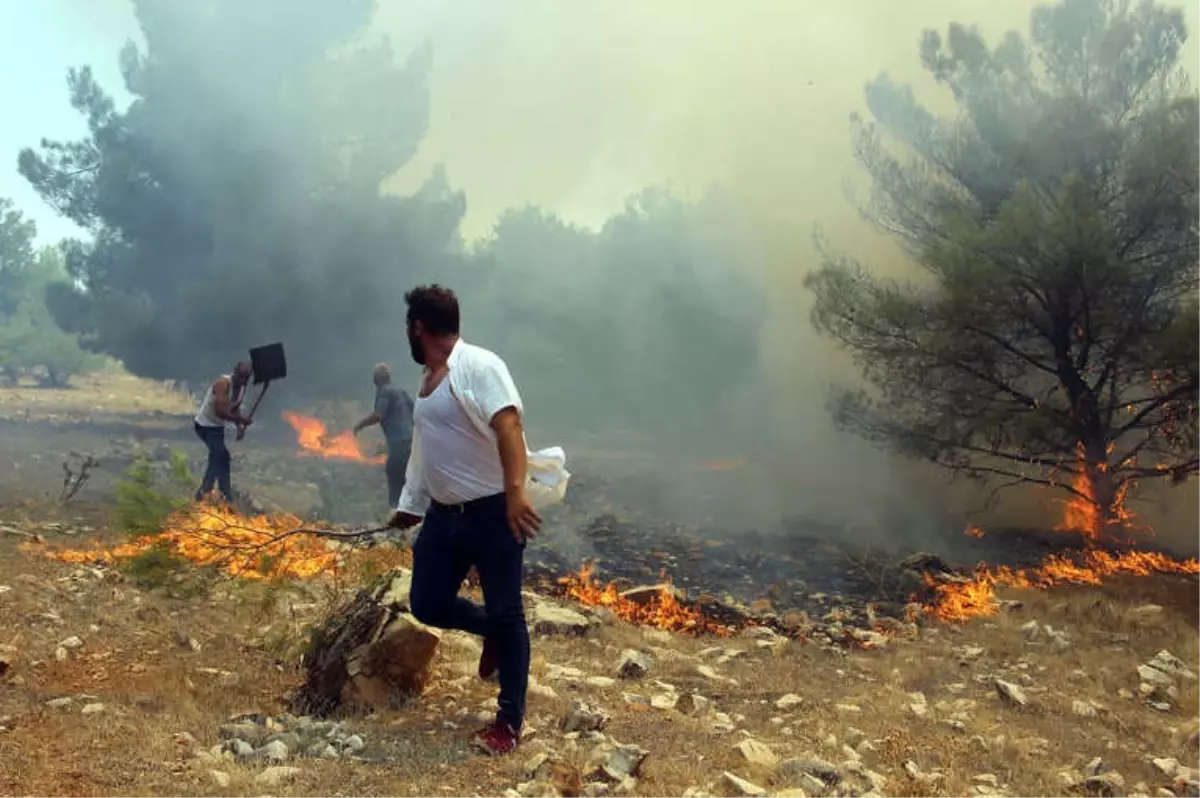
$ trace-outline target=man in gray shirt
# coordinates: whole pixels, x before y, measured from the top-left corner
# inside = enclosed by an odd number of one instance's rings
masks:
[[[377,423],[381,425],[388,447],[388,455],[385,468],[388,483],[389,507],[394,509],[398,503],[405,480],[406,468],[411,449],[413,422],[413,401],[407,393],[393,385],[389,365],[379,364],[374,368],[373,379],[376,389],[374,411],[353,427],[355,436],[366,427]]]

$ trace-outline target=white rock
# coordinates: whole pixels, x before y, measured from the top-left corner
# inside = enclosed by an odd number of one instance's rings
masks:
[[[217,770],[210,770],[209,772],[211,777],[218,787],[223,788],[229,787],[231,779],[228,773]]]
[[[746,739],[735,745],[736,749],[749,764],[765,768],[771,768],[779,763],[779,758],[772,749],[763,743],[753,739]]]
[[[783,712],[791,711],[799,707],[804,703],[804,699],[799,695],[792,693],[788,693],[776,700],[775,707]]]
[[[605,676],[593,676],[585,678],[584,683],[588,686],[600,689],[610,688],[616,685],[616,679]]]
[[[100,713],[105,711],[105,704],[97,702],[86,704],[82,709],[81,714],[86,715],[90,715]]]
[[[994,682],[995,689],[1002,700],[1011,705],[1023,707],[1028,706],[1028,699],[1020,686],[1004,680],[996,679]]]
[[[671,693],[657,694],[651,697],[650,702],[650,706],[656,709],[667,711],[675,708],[679,700],[679,696]]]
[[[567,715],[563,722],[562,730],[567,733],[576,732],[597,731],[603,729],[611,717],[604,710],[590,705],[578,699],[573,699]]]
[[[77,636],[71,636],[61,641],[60,641],[58,645],[69,650],[74,650],[80,648],[84,645],[82,640]]]
[[[743,796],[746,798],[764,798],[767,794],[766,790],[762,787],[747,780],[741,778],[727,771],[722,774],[725,783],[739,796]]]
[[[290,757],[290,751],[287,745],[281,740],[274,740],[261,748],[258,753],[261,757],[267,761],[276,762],[284,762]]]
[[[1185,663],[1166,649],[1159,651],[1147,664],[1151,667],[1170,675],[1196,681],[1197,675],[1187,667]]]
[[[649,656],[643,652],[632,649],[626,649],[621,652],[617,673],[620,678],[627,679],[639,679],[646,676],[651,666],[651,661]]]
[[[267,768],[257,775],[255,779],[256,783],[269,787],[273,787],[296,777],[301,772],[300,768],[289,766],[272,766]]]
[[[48,700],[45,705],[50,708],[59,709],[69,706],[72,702],[72,698],[68,697],[61,697],[54,699]]]

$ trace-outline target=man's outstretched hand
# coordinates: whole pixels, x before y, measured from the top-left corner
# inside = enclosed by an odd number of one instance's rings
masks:
[[[410,528],[421,522],[421,516],[401,511],[395,511],[389,519],[387,525],[392,528],[401,529],[401,530]]]
[[[541,516],[532,505],[523,487],[519,489],[510,490],[506,492],[506,514],[510,530],[517,542],[522,544],[535,538],[542,521]]]

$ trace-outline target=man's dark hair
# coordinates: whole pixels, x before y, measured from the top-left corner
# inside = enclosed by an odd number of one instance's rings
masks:
[[[433,335],[458,335],[460,327],[459,301],[453,291],[436,284],[424,286],[418,286],[405,294],[404,299],[407,306],[407,320],[409,324],[415,321],[421,321],[425,331]]]

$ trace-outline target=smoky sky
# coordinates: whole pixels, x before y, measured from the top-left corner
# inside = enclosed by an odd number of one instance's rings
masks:
[[[746,412],[770,417],[773,434],[770,447],[734,436],[709,442],[713,458],[745,457],[760,468],[732,493],[767,517],[795,509],[860,517],[864,522],[892,512],[913,485],[931,482],[923,470],[894,461],[834,431],[824,408],[828,383],[853,374],[846,358],[812,332],[807,320],[809,300],[800,282],[815,260],[810,242],[814,227],[880,272],[902,275],[908,268],[899,250],[861,219],[855,205],[867,188],[851,157],[848,116],[864,109],[863,85],[881,71],[911,84],[932,109],[952,113],[953,103],[933,86],[919,67],[920,32],[956,21],[978,25],[993,43],[1006,29],[1026,30],[1031,1],[999,3],[976,0],[816,3],[770,0],[739,4],[713,0],[664,0],[650,4],[626,0],[511,0],[380,2],[371,31],[390,37],[398,62],[425,44],[431,51],[428,128],[412,159],[383,185],[400,195],[415,192],[441,164],[450,186],[467,198],[459,233],[468,252],[483,245],[503,212],[529,204],[596,231],[621,210],[627,198],[649,186],[665,187],[684,199],[698,200],[715,183],[741,203],[755,244],[747,257],[733,259],[747,281],[764,285],[767,299],[755,363],[764,390],[753,394]],[[122,40],[139,35],[127,3],[117,0],[48,2],[75,37],[111,39],[113,64]],[[939,489],[914,512],[936,518],[945,495]],[[1194,77],[1198,51],[1194,35],[1180,59]],[[686,497],[696,482],[685,476],[666,492]],[[712,383],[728,380],[725,364],[713,362]],[[1190,31],[1197,29],[1197,8],[1189,3],[1185,12]],[[389,359],[400,361],[403,379],[414,375],[399,350]],[[562,386],[563,402],[571,401],[572,385]]]

